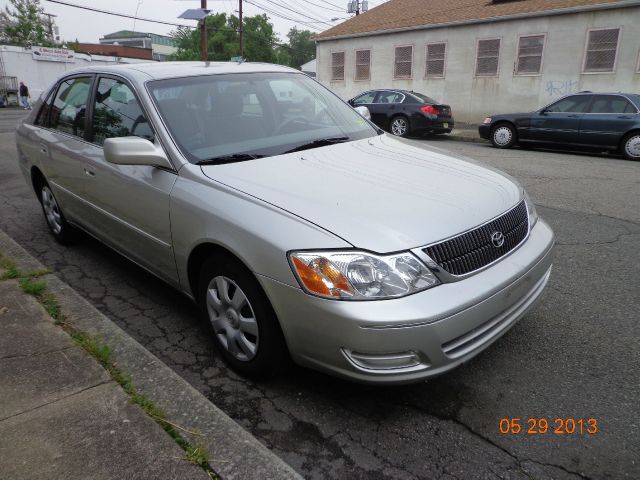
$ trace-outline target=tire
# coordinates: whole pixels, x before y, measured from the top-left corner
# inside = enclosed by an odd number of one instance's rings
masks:
[[[515,128],[512,124],[506,123],[500,123],[493,127],[491,131],[491,135],[490,139],[493,146],[497,148],[502,148],[504,149],[513,147],[517,141],[517,136]]]
[[[410,132],[410,124],[409,120],[406,116],[402,115],[395,115],[391,120],[389,126],[389,132],[395,136],[404,137],[408,136]]]
[[[226,364],[239,374],[256,379],[265,379],[282,373],[288,367],[289,359],[285,341],[275,313],[266,295],[253,275],[246,267],[232,257],[220,255],[208,258],[203,264],[198,278],[198,302],[203,320],[211,333],[214,345]]]
[[[46,181],[40,182],[38,195],[46,222],[49,229],[56,241],[64,245],[68,245],[72,243],[76,240],[78,232],[75,228],[68,223],[54,196],[52,191]]]
[[[636,131],[629,134],[622,140],[621,147],[621,151],[626,159],[640,161],[640,131]]]

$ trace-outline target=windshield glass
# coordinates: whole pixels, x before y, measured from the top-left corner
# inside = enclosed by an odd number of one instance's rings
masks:
[[[377,131],[354,110],[317,82],[303,74],[289,73],[245,73],[176,78],[149,82],[149,91],[175,142],[191,163],[226,163],[276,155],[292,151],[346,141],[357,140],[377,135]]]

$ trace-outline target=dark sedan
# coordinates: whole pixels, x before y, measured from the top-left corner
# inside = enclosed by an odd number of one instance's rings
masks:
[[[371,120],[380,127],[388,131],[394,135],[404,137],[412,133],[450,133],[454,126],[454,121],[450,106],[442,104],[427,96],[412,91],[384,89],[367,91],[347,102],[354,107],[363,106],[368,108],[371,114]]]
[[[480,137],[490,140],[496,148],[509,148],[518,143],[530,146],[539,145],[557,145],[596,148],[621,152],[627,159],[640,160],[640,94],[582,92],[577,94],[569,95],[534,112],[497,115],[485,119],[483,124],[479,126]]]

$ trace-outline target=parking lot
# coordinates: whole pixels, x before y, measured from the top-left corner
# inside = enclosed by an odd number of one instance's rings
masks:
[[[23,111],[0,109],[0,228],[200,391],[307,478],[370,478],[381,479],[456,478],[640,478],[640,314],[640,271],[640,164],[612,156],[516,149],[499,151],[485,144],[452,141],[444,137],[408,140],[429,148],[441,148],[503,170],[518,179],[530,193],[541,215],[551,224],[557,235],[556,258],[551,280],[539,306],[485,352],[453,372],[422,384],[400,387],[364,387],[298,367],[289,376],[267,383],[253,383],[232,373],[214,355],[191,301],[88,236],[69,249],[58,245],[49,234],[37,200],[17,169],[13,130]],[[529,433],[529,419],[545,419],[554,427],[556,419],[597,420],[597,432],[552,433]],[[523,429],[518,433],[500,433],[500,419],[520,419]]]

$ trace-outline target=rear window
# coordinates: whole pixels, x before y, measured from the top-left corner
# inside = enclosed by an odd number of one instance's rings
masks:
[[[413,92],[411,92],[408,96],[412,97],[418,101],[424,103],[433,104],[437,104],[438,102],[434,99],[425,95],[419,93]]]

